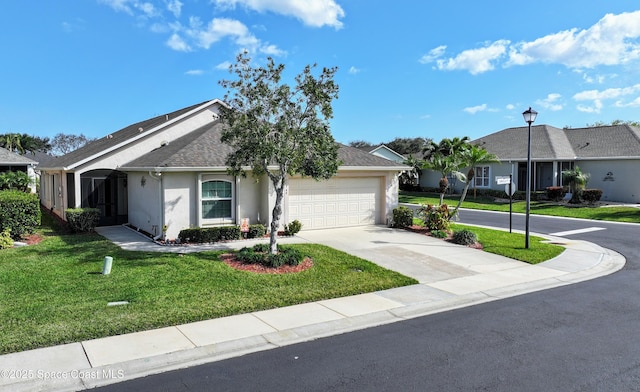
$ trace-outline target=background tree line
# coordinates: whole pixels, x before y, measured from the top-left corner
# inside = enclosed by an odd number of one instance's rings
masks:
[[[82,134],[78,135],[58,133],[51,139],[47,137],[40,137],[23,133],[5,133],[0,135],[0,147],[4,148],[8,150],[22,155],[29,154],[34,155],[39,152],[57,156],[63,155],[75,150],[96,139],[94,138],[89,138]]]

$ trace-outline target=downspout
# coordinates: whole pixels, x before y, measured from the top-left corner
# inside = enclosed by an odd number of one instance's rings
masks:
[[[241,224],[240,216],[240,212],[239,191],[239,187],[240,179],[238,176],[234,176],[235,188],[235,192],[231,193],[235,196],[234,201],[236,213],[235,214],[235,222],[236,226]]]
[[[159,215],[160,219],[160,223],[159,228],[161,233],[153,238],[156,241],[162,237],[164,233],[163,234],[162,228],[164,224],[164,204],[163,189],[162,174],[158,167],[153,171],[149,170],[148,174],[152,178],[159,182],[159,187],[160,213]]]

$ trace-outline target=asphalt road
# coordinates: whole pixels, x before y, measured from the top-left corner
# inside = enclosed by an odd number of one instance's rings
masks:
[[[101,388],[100,391],[442,391],[640,391],[640,225],[633,225],[531,216],[531,232],[554,233],[576,230],[593,230],[565,236],[594,242],[623,254],[628,259],[625,268],[615,274],[589,281],[383,326],[253,354],[178,371],[174,371]],[[463,210],[461,223],[509,227],[508,214]],[[524,229],[524,218],[514,214],[514,229]]]

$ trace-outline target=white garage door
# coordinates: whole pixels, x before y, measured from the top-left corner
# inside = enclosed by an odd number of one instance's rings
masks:
[[[311,179],[294,179],[289,182],[289,195],[288,199],[289,221],[299,220],[305,229],[315,229],[375,224],[380,199],[381,179],[372,177],[366,178],[334,178],[323,181],[318,181]]]

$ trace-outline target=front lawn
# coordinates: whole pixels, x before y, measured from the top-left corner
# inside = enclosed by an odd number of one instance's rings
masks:
[[[542,201],[531,201],[530,206],[530,213],[535,214],[599,220],[638,223],[640,223],[640,209],[632,207],[599,207],[566,205]],[[509,212],[509,203],[502,201],[496,201],[491,197],[478,197],[474,198],[471,190],[462,205],[463,208]],[[435,205],[439,204],[439,195],[431,193],[413,192],[408,192],[402,191],[399,195],[399,201],[402,203],[421,204],[431,204]],[[526,207],[525,201],[513,200],[513,213],[525,213]],[[445,203],[454,208],[457,204],[459,199],[459,195],[445,195]]]
[[[321,245],[292,245],[313,259],[313,268],[296,274],[270,275],[238,271],[219,261],[220,252],[206,252],[183,255],[124,251],[99,235],[60,235],[45,227],[44,241],[37,245],[0,251],[0,354],[156,328],[243,313],[415,284],[415,280],[385,269],[367,261]],[[103,260],[106,255],[114,257],[111,275],[100,275]],[[107,306],[107,302],[128,301],[129,305]]]

